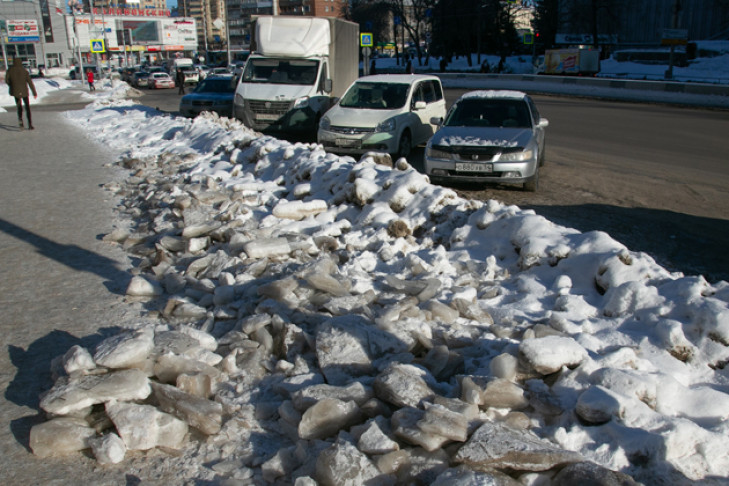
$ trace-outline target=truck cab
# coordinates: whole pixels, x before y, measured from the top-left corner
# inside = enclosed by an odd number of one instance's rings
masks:
[[[310,134],[315,134],[321,117],[345,91],[358,75],[358,46],[359,28],[357,24],[340,19],[307,17],[262,16],[254,18],[255,35],[251,51],[237,85],[234,101],[233,116],[254,130]]]
[[[327,59],[319,57],[311,57],[298,59],[251,56],[245,65],[236,91],[234,116],[243,121],[245,125],[256,130],[299,131],[308,131],[315,130],[321,114],[328,110],[330,106],[331,81],[329,74]]]

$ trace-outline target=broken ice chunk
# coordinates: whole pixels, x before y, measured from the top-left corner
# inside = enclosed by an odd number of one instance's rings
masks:
[[[432,434],[424,431],[418,427],[418,423],[425,415],[425,411],[410,407],[404,407],[393,413],[391,420],[393,428],[394,434],[398,437],[414,445],[417,445],[428,451],[435,451],[451,440],[438,434]]]
[[[109,368],[126,368],[145,361],[154,347],[154,333],[152,329],[148,327],[143,329],[127,332],[107,338],[98,345],[94,356],[94,360],[99,366],[103,366]]]
[[[563,366],[570,367],[574,367],[580,364],[587,356],[587,351],[578,343],[573,339],[568,337],[550,336],[540,338],[526,339],[519,346],[519,353],[534,370],[543,375],[547,375],[559,371]]]
[[[272,258],[288,255],[292,250],[287,239],[285,238],[263,238],[247,242],[243,246],[243,250],[249,258],[255,259]]]
[[[172,414],[182,419],[189,425],[208,435],[215,434],[220,431],[222,420],[222,404],[186,393],[173,386],[162,384],[152,383],[152,388],[162,410]]]
[[[394,363],[376,377],[374,384],[374,389],[378,398],[387,402],[400,407],[418,407],[420,403],[424,400],[432,398],[435,394],[428,385],[423,377],[427,376],[427,371],[412,365]]]
[[[40,407],[47,412],[56,415],[66,415],[94,404],[102,403],[111,400],[136,400],[146,398],[151,392],[148,379],[143,372],[135,369],[128,369],[101,375],[88,375],[59,380],[41,400]]]
[[[211,366],[196,360],[183,357],[172,354],[165,354],[157,358],[154,365],[154,374],[162,383],[176,383],[177,377],[181,374],[186,374],[203,373],[209,376],[213,382],[217,382],[221,376],[221,372],[217,369]]]
[[[512,381],[516,378],[518,367],[518,359],[514,356],[508,353],[504,353],[493,358],[489,364],[489,369],[492,375],[496,377]]]
[[[99,437],[90,439],[89,443],[96,458],[98,463],[103,465],[120,463],[124,459],[126,452],[126,447],[122,439],[116,433],[110,433]]]
[[[96,368],[96,365],[90,353],[84,348],[78,345],[74,345],[65,353],[62,359],[63,363],[63,367],[66,373],[70,374],[77,371],[87,371]]]
[[[528,431],[515,429],[500,423],[487,422],[478,429],[464,446],[460,448],[455,457],[455,461],[481,470],[485,468],[502,469],[511,469],[517,471],[546,471],[558,465],[579,462],[583,459],[578,453],[562,449],[550,442],[540,438]]]
[[[297,221],[313,215],[321,213],[327,210],[327,204],[325,200],[297,201],[292,201],[280,200],[273,209],[273,215],[279,218],[285,219],[289,219]]]
[[[440,405],[430,404],[426,404],[426,408],[424,416],[417,422],[417,426],[425,433],[434,434],[442,436],[458,442],[464,442],[467,438],[468,421],[464,415],[452,411]]]
[[[363,433],[361,434],[357,444],[358,449],[367,454],[384,454],[399,450],[399,444],[386,435],[382,428],[387,426],[383,417],[378,417],[377,419],[369,421]]]
[[[183,443],[188,430],[187,424],[169,414],[161,412],[151,405],[140,405],[129,403],[109,402],[106,406],[107,413],[128,450],[148,450],[158,446],[162,446],[174,449],[179,449]]]
[[[151,281],[141,276],[133,276],[126,290],[126,295],[137,297],[152,297],[162,295],[163,291],[161,285],[157,282]]]
[[[447,324],[452,324],[459,316],[459,312],[455,309],[436,300],[431,300],[429,304],[429,309],[435,318],[440,320]]]
[[[351,486],[369,484],[376,484],[380,486],[389,486],[395,484],[395,477],[381,474],[373,462],[363,453],[347,440],[339,438],[334,444],[320,453],[316,463],[316,479],[321,486]]]
[[[363,404],[374,396],[373,390],[359,382],[354,382],[347,386],[335,386],[327,384],[319,384],[306,387],[292,393],[292,401],[297,410],[303,411],[325,398],[335,398],[344,401],[353,401],[359,405]]]
[[[35,456],[44,457],[60,456],[88,448],[88,440],[96,435],[96,431],[88,425],[86,421],[79,418],[61,417],[33,426],[30,431],[29,445]]]
[[[298,427],[299,435],[302,439],[323,439],[336,434],[342,429],[346,429],[361,419],[361,414],[359,408],[355,402],[351,401],[346,402],[336,399],[328,398],[320,401],[308,409],[303,415]]]

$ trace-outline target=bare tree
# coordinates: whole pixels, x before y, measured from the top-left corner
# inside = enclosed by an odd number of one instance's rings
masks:
[[[432,10],[436,3],[436,0],[386,0],[383,2],[389,6],[394,15],[399,17],[401,27],[406,31],[409,38],[415,46],[419,65],[422,65],[422,54],[421,45],[425,39],[425,35],[430,29],[432,14]]]

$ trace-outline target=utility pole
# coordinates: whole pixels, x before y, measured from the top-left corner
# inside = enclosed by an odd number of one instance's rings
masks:
[[[669,61],[669,65],[668,69],[665,73],[665,79],[669,80],[673,78],[673,70],[674,62],[675,46],[672,42],[670,48]],[[681,9],[680,0],[675,0],[673,8],[672,17],[672,24],[671,29],[678,29],[678,16]]]

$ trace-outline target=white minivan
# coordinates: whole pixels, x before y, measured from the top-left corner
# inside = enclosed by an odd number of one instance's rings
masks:
[[[432,121],[444,118],[447,110],[440,79],[430,75],[397,75],[365,76],[355,81],[338,102],[321,119],[317,135],[318,142],[330,151],[343,154],[362,154],[369,151],[387,152],[396,158],[408,156],[413,147],[427,142],[437,127]]]

